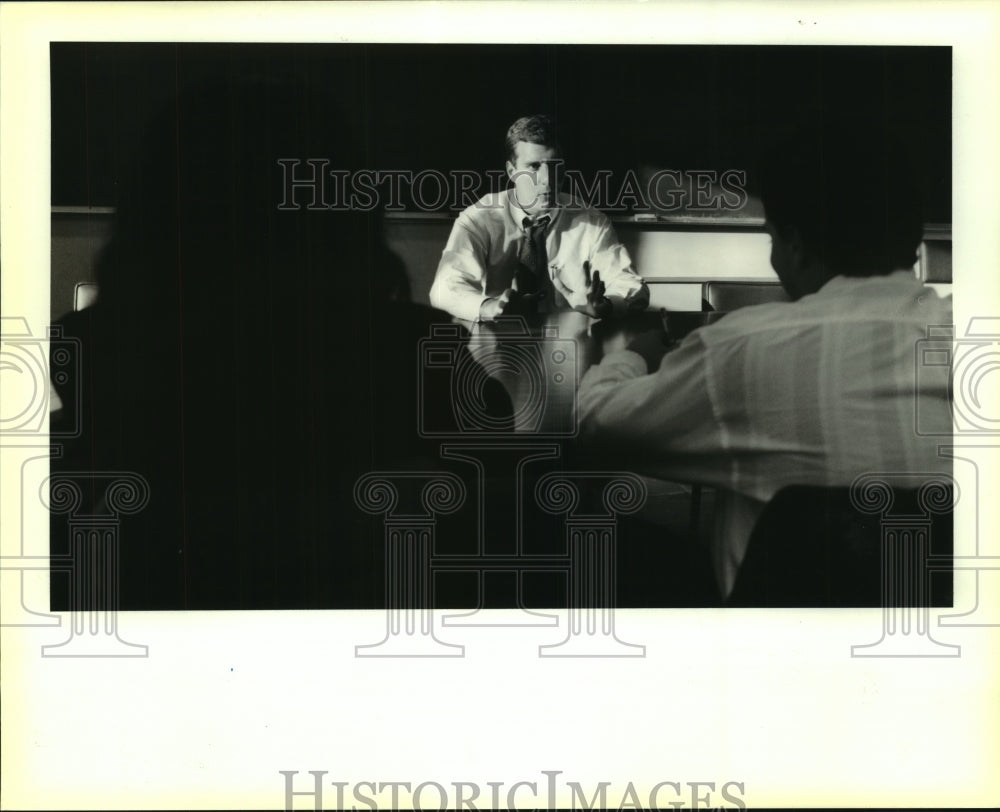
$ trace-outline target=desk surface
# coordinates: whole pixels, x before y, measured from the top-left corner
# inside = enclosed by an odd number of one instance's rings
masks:
[[[600,361],[605,343],[621,331],[632,332],[662,331],[665,344],[678,341],[695,329],[718,321],[726,314],[717,312],[648,310],[598,322],[576,311],[554,313],[535,323],[513,318],[478,325],[469,340],[469,355],[481,368],[482,374],[501,383],[510,397],[514,415],[513,435],[570,439],[577,434],[576,392],[585,370]],[[471,389],[458,397],[474,410],[478,399]],[[500,435],[486,430],[487,422],[484,417],[482,436],[498,439]]]

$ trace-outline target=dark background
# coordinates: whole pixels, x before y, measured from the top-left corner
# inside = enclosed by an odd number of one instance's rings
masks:
[[[438,443],[416,436],[418,343],[444,315],[391,296],[392,279],[406,278],[405,255],[396,265],[383,253],[383,224],[371,212],[279,212],[281,185],[276,156],[328,158],[332,167],[486,172],[503,168],[505,129],[520,115],[547,110],[559,118],[566,161],[586,176],[635,168],[750,169],[760,150],[798,124],[846,114],[891,125],[904,135],[927,191],[927,221],[950,222],[950,49],[899,48],[119,44],[63,43],[52,45],[52,201],[55,206],[116,206],[112,240],[100,251],[98,304],[60,319],[67,336],[82,342],[80,405],[61,419],[79,418],[82,434],[52,466],[65,472],[135,471],[150,480],[151,506],[121,523],[121,609],[373,608],[385,605],[384,517],[363,515],[352,496],[358,476],[373,471],[449,471],[476,486],[472,464],[440,458]],[[704,551],[687,542],[685,497],[674,529],[621,522],[618,605],[715,605]],[[462,544],[479,543],[475,503],[471,501],[436,527],[436,551],[471,554]],[[443,583],[437,605],[511,605],[511,584]],[[558,556],[565,541],[563,526],[535,512],[524,516],[526,552]],[[536,606],[566,605],[565,584],[526,579],[523,597]],[[451,415],[451,368],[443,384],[419,395],[430,412]],[[82,212],[57,215],[109,233],[113,218]],[[493,500],[509,500],[510,466],[484,489]],[[576,465],[569,448],[529,474]],[[54,520],[51,550],[65,550],[69,531]],[[510,540],[510,527],[494,521],[486,536]],[[413,219],[420,230],[448,225],[446,218]],[[491,501],[490,516],[514,515]]]
[[[557,117],[566,162],[589,178],[601,168],[618,174],[642,164],[673,169],[749,169],[761,148],[797,124],[835,114],[882,122],[899,132],[912,156],[925,192],[925,222],[951,221],[951,51],[950,47],[498,45],[325,45],[56,43],[52,45],[52,203],[58,206],[114,206],[119,173],[141,142],[144,125],[178,87],[251,74],[302,76],[336,98],[354,127],[364,163],[374,169],[496,170],[503,167],[505,129],[520,115],[546,111]]]

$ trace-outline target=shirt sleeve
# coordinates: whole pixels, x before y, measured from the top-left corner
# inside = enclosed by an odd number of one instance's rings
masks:
[[[429,295],[431,305],[443,310],[458,318],[477,322],[481,304],[487,297],[484,292],[486,249],[485,238],[466,217],[460,216],[456,221],[442,255]]]
[[[649,298],[648,287],[634,269],[628,250],[619,241],[613,226],[602,214],[596,226],[598,232],[590,258],[591,267],[599,271],[606,288],[605,294],[614,301],[617,309],[624,309],[628,307],[643,309],[648,306]]]
[[[721,484],[727,470],[719,465],[720,454],[725,452],[726,434],[719,422],[711,396],[707,351],[696,332],[663,358],[657,371],[647,375],[645,360],[636,353],[626,350],[611,353],[585,374],[578,392],[581,440],[589,446],[648,457],[655,460],[656,474]]]

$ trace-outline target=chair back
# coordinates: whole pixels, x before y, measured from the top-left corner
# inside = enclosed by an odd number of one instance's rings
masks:
[[[774,302],[789,302],[789,297],[779,282],[723,281],[710,281],[702,284],[703,309],[726,312],[752,305]]]
[[[755,526],[727,605],[737,607],[821,607],[952,606],[953,560],[952,488],[949,484],[930,508],[923,489],[883,488],[885,508],[876,511],[856,489],[791,486],[780,491],[766,506]]]
[[[86,283],[80,282],[75,285],[73,307],[74,311],[80,311],[90,306],[96,302],[98,295],[98,285],[91,283]]]

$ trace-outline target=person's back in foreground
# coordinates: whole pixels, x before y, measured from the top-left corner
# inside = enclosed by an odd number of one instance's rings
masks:
[[[762,193],[772,245],[771,262],[792,301],[744,308],[692,334],[665,357],[658,339],[640,336],[624,351],[611,353],[582,380],[579,399],[583,438],[593,446],[626,448],[637,465],[660,476],[712,485],[720,490],[712,543],[717,574],[724,596],[731,589],[752,527],[764,504],[786,485],[848,486],[860,473],[928,474],[949,472],[951,464],[939,454],[936,439],[917,434],[917,413],[949,421],[947,372],[917,371],[916,346],[932,326],[951,324],[951,304],[915,278],[912,271],[922,231],[919,200],[899,152],[884,138],[862,142],[855,132],[828,130],[775,152],[763,167]]]

